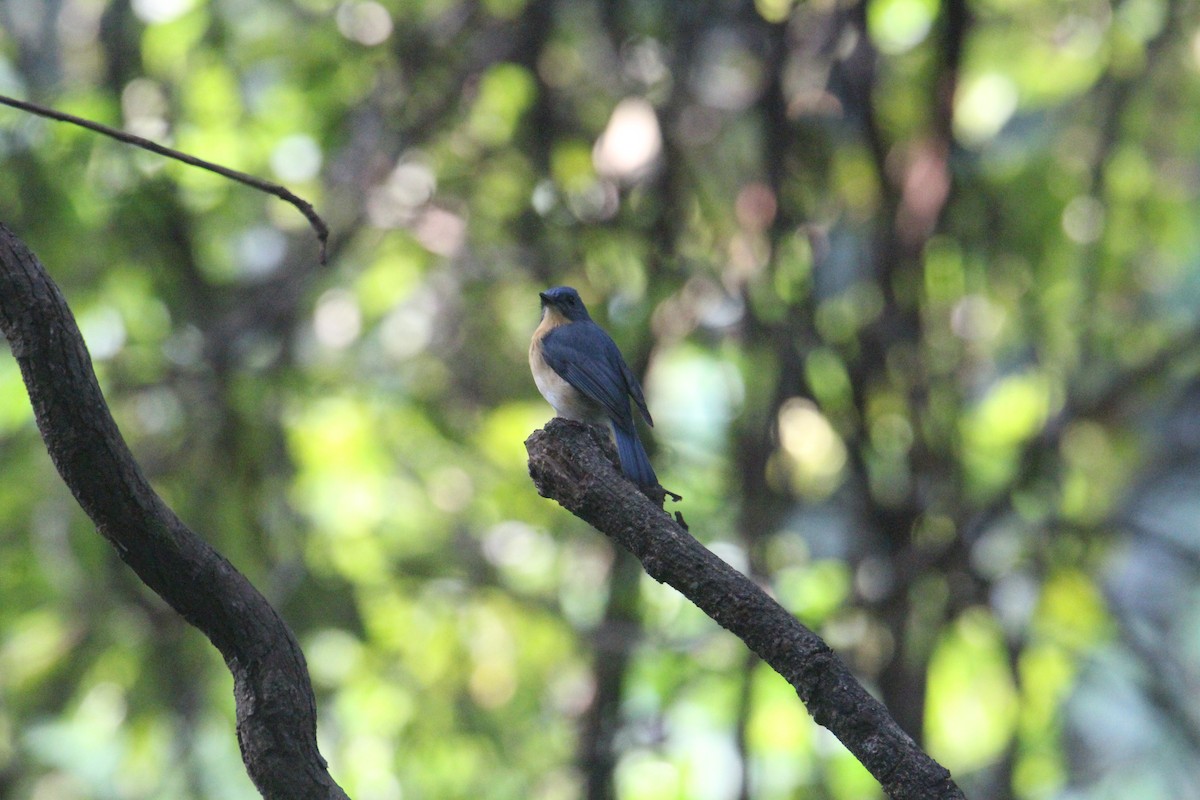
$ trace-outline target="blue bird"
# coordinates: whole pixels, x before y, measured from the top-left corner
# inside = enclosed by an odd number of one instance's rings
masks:
[[[538,389],[559,416],[572,420],[610,425],[614,435],[623,473],[640,487],[657,487],[658,480],[637,432],[629,400],[630,396],[647,423],[653,425],[639,382],[627,365],[613,339],[592,320],[577,291],[569,287],[556,287],[540,293],[542,313],[541,321],[533,335],[529,352],[530,367]]]

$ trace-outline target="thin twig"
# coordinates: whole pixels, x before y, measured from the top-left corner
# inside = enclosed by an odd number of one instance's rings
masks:
[[[118,140],[220,175],[272,195],[293,205],[302,213],[316,232],[320,247],[319,258],[321,264],[326,264],[329,229],[310,203],[294,194],[282,186],[245,173],[210,162],[173,149],[136,135],[80,117],[41,106],[37,104],[0,95],[0,103],[14,108],[57,121],[73,124]]]

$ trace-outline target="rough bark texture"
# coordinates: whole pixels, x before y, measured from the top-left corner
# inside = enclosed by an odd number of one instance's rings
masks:
[[[892,718],[885,707],[864,689],[827,645],[757,586],[702,545],[652,501],[637,491],[616,469],[605,431],[557,418],[526,439],[530,473],[540,495],[553,499],[636,555],[651,578],[673,587],[740,639],[792,685],[816,721],[834,733],[880,783],[889,797],[926,800],[964,797],[947,770],[925,754]]]
[[[304,658],[291,631],[264,597],[225,559],[187,527],[155,493],[127,447],[100,391],[85,344],[62,294],[27,247],[0,222],[0,327],[20,365],[40,431],[53,461],[72,493],[103,535],[141,579],[220,650],[232,674],[237,712],[237,734],[247,771],[263,797],[273,799],[347,797],[329,774],[317,747],[315,702]]]

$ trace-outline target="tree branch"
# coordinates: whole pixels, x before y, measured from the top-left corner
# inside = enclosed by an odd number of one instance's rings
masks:
[[[34,103],[0,95],[0,104],[56,121],[69,123],[201,169],[207,170],[274,196],[292,205],[305,216],[317,236],[319,244],[319,262],[324,265],[327,261],[327,246],[329,231],[326,224],[310,203],[282,186],[262,179],[182,152],[142,137],[90,120],[42,106]]]
[[[540,494],[552,499],[636,555],[651,578],[675,588],[717,622],[737,636],[792,685],[817,722],[832,731],[879,782],[889,797],[917,800],[964,798],[947,770],[928,757],[896,723],[883,705],[864,689],[829,647],[754,583],[709,551],[631,484],[616,469],[606,434],[600,429],[556,418],[526,439],[530,474]]]
[[[63,295],[28,248],[0,222],[0,326],[20,367],[41,433],[53,462],[73,494],[101,533],[142,580],[220,650],[233,677],[237,716],[237,734],[247,771],[261,794],[269,800],[344,799],[346,795],[330,776],[317,747],[315,702],[303,654],[291,631],[270,604],[228,561],[190,530],[156,494],[126,445],[99,388],[86,347]]]

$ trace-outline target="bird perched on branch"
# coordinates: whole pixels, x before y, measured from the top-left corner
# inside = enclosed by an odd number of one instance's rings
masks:
[[[542,313],[541,322],[533,334],[529,352],[530,368],[539,391],[560,417],[588,423],[608,423],[612,428],[623,473],[641,487],[657,487],[658,480],[637,432],[629,401],[631,397],[647,423],[653,425],[639,382],[627,365],[613,339],[592,320],[577,291],[569,287],[556,287],[540,293]]]

